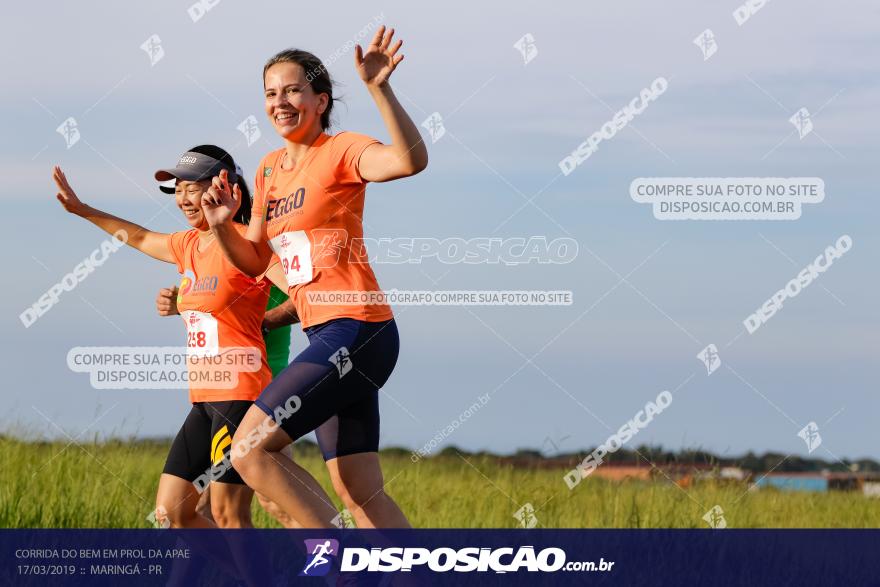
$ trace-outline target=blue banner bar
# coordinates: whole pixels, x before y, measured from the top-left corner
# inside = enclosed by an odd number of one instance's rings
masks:
[[[406,575],[413,585],[511,584],[694,585],[862,585],[880,582],[879,530],[398,530],[376,531],[342,530],[45,530],[0,530],[0,584],[7,585],[291,585],[295,584],[386,585],[390,576]]]

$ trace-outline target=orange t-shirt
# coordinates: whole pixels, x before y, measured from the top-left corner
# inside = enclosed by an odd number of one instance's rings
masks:
[[[187,328],[187,344],[191,402],[206,402],[256,399],[271,379],[261,327],[269,295],[270,285],[265,278],[254,279],[242,273],[229,262],[215,239],[199,247],[199,231],[191,229],[169,234],[168,244],[182,277],[177,302],[177,306]],[[243,236],[246,231],[246,226],[234,224]],[[248,352],[227,350],[247,348]]]
[[[363,241],[363,212],[366,183],[358,171],[358,162],[365,149],[379,141],[359,133],[344,132],[331,136],[323,133],[316,139],[307,155],[291,171],[280,168],[286,150],[280,149],[265,156],[258,167],[255,183],[253,215],[263,215],[270,243],[280,260],[289,284],[288,294],[293,301],[304,328],[339,318],[352,318],[369,322],[385,321],[393,317],[390,307],[381,299],[381,290],[370,265]],[[368,299],[352,292],[374,292]],[[350,295],[327,296],[328,292],[345,292]],[[321,304],[310,303],[309,297],[323,299]]]

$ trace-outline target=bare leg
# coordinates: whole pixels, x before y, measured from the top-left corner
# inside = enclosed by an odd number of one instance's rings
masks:
[[[209,484],[200,495],[200,497],[196,507],[196,512],[203,517],[211,521],[216,523],[211,512],[211,505],[210,486]]]
[[[211,486],[211,501],[210,505],[214,520],[219,528],[253,528],[250,511],[250,506],[254,492],[250,487],[240,484],[213,482]]]
[[[297,529],[302,527],[275,504],[257,492],[256,496],[262,508],[280,523],[284,527],[290,529]],[[203,517],[211,521],[216,523],[211,510],[212,506],[211,493],[211,484],[201,494],[200,498],[196,507],[196,512]],[[253,527],[252,526],[239,526],[242,527]],[[229,527],[237,527],[235,526],[226,526]]]
[[[197,513],[196,506],[200,497],[192,483],[175,475],[161,474],[156,501],[156,520],[163,527],[186,528],[217,528],[213,522]],[[204,533],[200,540],[186,543],[197,552],[233,576],[239,576],[240,572],[238,566],[233,561],[233,555],[224,539],[211,533]],[[171,584],[175,584],[175,578],[185,577],[191,569],[189,560],[177,560],[172,567]]]
[[[288,529],[299,529],[303,527],[297,521],[287,514],[276,504],[261,494],[257,493],[256,495],[261,506],[265,511],[275,519],[284,527]],[[288,457],[293,458],[292,443],[283,451]]]
[[[408,520],[392,498],[385,493],[381,469],[378,454],[374,452],[337,457],[326,462],[336,492],[352,515],[360,529],[375,528],[411,528]]]
[[[276,504],[305,528],[332,528],[332,520],[338,513],[331,500],[313,477],[282,451],[291,443],[290,437],[282,430],[257,406],[252,406],[239,425],[234,438],[231,452],[233,465],[248,485]]]
[[[161,474],[156,500],[156,520],[163,525],[165,521],[170,522],[172,527],[181,528],[216,528],[214,522],[203,517],[196,512],[196,506],[199,500],[199,495],[192,483],[174,475]]]

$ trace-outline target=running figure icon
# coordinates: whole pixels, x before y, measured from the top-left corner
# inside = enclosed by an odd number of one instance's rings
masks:
[[[310,554],[309,559],[305,567],[300,574],[300,576],[315,576],[326,575],[330,568],[328,564],[331,562],[331,558],[337,554],[338,544],[337,540],[328,539],[324,540],[306,540],[306,544],[307,550]],[[318,572],[310,574],[313,569]],[[323,565],[328,565],[323,568],[317,568]]]

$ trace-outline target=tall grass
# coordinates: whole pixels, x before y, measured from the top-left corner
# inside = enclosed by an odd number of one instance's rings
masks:
[[[513,514],[525,503],[533,504],[539,528],[707,528],[702,516],[715,505],[721,505],[728,527],[880,527],[880,504],[857,493],[835,492],[820,494],[782,492],[770,489],[750,493],[744,484],[703,483],[683,490],[667,480],[616,483],[590,477],[570,491],[563,482],[563,470],[518,468],[500,464],[490,456],[437,456],[413,463],[403,451],[383,451],[382,460],[387,492],[394,497],[415,527],[460,528],[513,528],[519,523]],[[136,528],[149,526],[145,518],[152,510],[158,481],[168,449],[168,443],[140,441],[74,444],[30,442],[0,437],[0,528]],[[295,459],[311,472],[335,499],[321,456],[312,444],[297,444]],[[259,527],[278,527],[254,500],[254,523]]]

